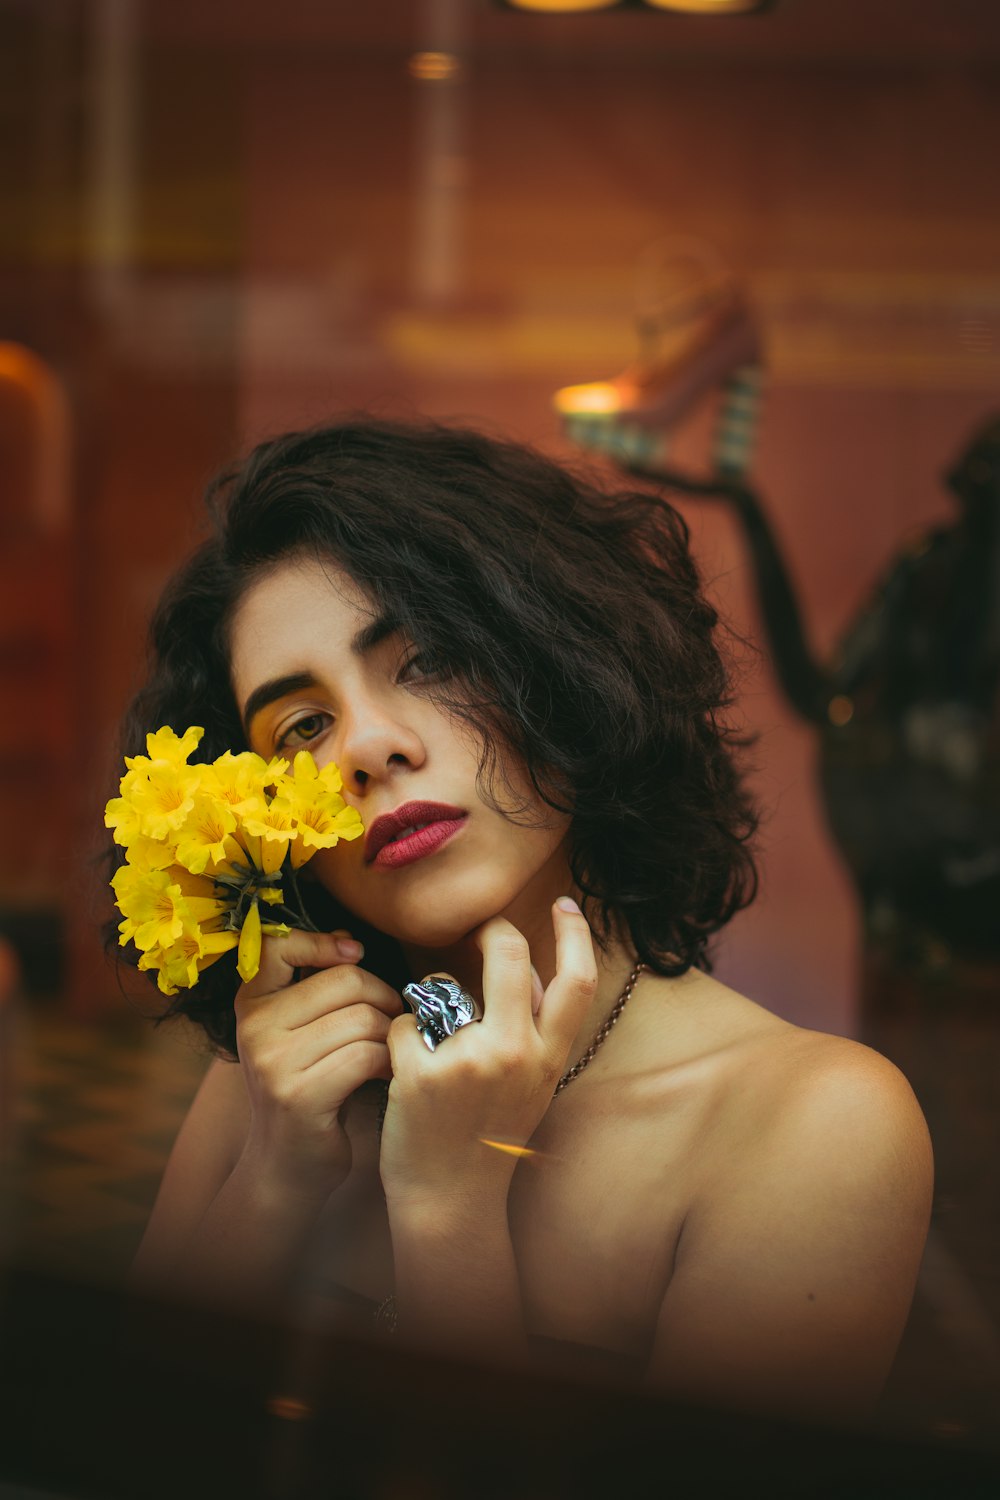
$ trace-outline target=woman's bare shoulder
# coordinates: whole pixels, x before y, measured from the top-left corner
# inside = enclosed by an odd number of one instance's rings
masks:
[[[886,1120],[891,1115],[904,1123],[923,1125],[923,1118],[910,1085],[900,1070],[885,1056],[857,1040],[837,1034],[827,1033],[781,1021],[774,1033],[761,1031],[758,1062],[771,1090],[775,1112],[791,1112],[796,1116],[822,1117],[831,1110],[841,1114],[848,1107],[853,1114],[869,1123],[873,1114]]]
[[[930,1140],[924,1116],[906,1077],[889,1059],[856,1040],[793,1027],[775,1084],[778,1106],[773,1129],[775,1137],[823,1151],[829,1161],[835,1155],[844,1175],[888,1175],[903,1189],[908,1182],[919,1198],[929,1197],[932,1169]]]
[[[929,1188],[932,1155],[923,1113],[905,1076],[889,1059],[859,1041],[793,1024],[713,980],[701,975],[701,997],[715,1018],[716,1034],[725,1040],[719,1074],[734,1125],[738,1122],[745,1148],[735,1154],[770,1160],[811,1159],[820,1164],[824,1173],[867,1175],[891,1174],[899,1185],[907,1181],[921,1199]]]
[[[873,1400],[888,1368],[907,1314],[928,1225],[933,1175],[929,1138],[921,1110],[906,1079],[890,1061],[857,1041],[792,1025],[737,995],[703,991],[715,1030],[699,1162],[660,1320],[654,1364],[658,1380],[701,1398],[812,1414],[861,1411]]]
[[[670,1008],[669,1024],[656,1026],[662,1042],[665,1076],[678,1069],[698,1079],[706,1110],[733,1144],[746,1143],[733,1153],[772,1151],[784,1141],[789,1149],[818,1135],[828,1150],[839,1140],[846,1150],[851,1139],[878,1140],[886,1150],[907,1149],[929,1163],[929,1148],[923,1115],[906,1078],[890,1060],[856,1040],[795,1025],[705,974],[693,970],[679,981],[661,980],[662,991],[651,995],[647,1018],[661,1001]]]

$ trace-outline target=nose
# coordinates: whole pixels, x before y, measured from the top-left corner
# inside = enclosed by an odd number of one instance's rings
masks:
[[[424,763],[426,751],[422,737],[414,726],[404,721],[376,701],[367,701],[355,706],[350,715],[342,718],[343,733],[339,749],[338,762],[346,789],[363,794],[370,785],[380,783],[409,769],[416,769]]]

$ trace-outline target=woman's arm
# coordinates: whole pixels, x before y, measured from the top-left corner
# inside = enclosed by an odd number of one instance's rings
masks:
[[[731,1153],[728,1164],[693,1206],[682,1233],[673,1277],[661,1308],[649,1378],[660,1389],[703,1404],[830,1421],[853,1420],[869,1412],[888,1373],[910,1306],[929,1220],[932,1186],[932,1157],[925,1123],[907,1082],[885,1058],[851,1042],[826,1037],[777,1097],[767,1125]]]
[[[219,1059],[211,1063],[178,1134],[166,1166],[151,1216],[132,1266],[130,1280],[138,1290],[153,1290],[170,1280],[185,1245],[234,1169],[245,1142],[249,1118],[249,1107],[239,1065]]]
[[[475,934],[483,955],[484,1016],[481,1023],[464,1027],[430,1053],[422,1043],[410,1014],[393,1021],[389,1035],[393,1069],[380,1161],[392,1236],[400,1334],[421,1347],[522,1362],[527,1352],[519,1279],[508,1225],[507,1200],[514,1167],[549,1106],[570,1047],[596,989],[597,973],[589,927],[577,907],[567,911],[557,903],[553,910],[557,971],[535,1011],[528,943],[511,923],[496,917]]]
[[[400,998],[377,978],[360,969],[337,950],[337,936],[295,932],[284,938],[267,938],[259,975],[239,992],[236,1003],[239,1064],[216,1063],[209,1072],[180,1133],[133,1274],[133,1285],[256,1310],[281,1305],[306,1243],[324,1207],[351,1171],[351,1146],[340,1115],[347,1099],[368,1079],[388,1076],[389,1060],[386,1039],[391,1018],[401,1010]],[[307,978],[292,982],[299,968],[313,969]]]
[[[206,1302],[255,1309],[280,1302],[316,1219],[329,1195],[324,1189],[311,1196],[287,1187],[258,1170],[246,1152],[251,1109],[239,1064],[216,1060],[210,1068],[174,1145],[148,1226],[133,1265],[130,1280],[134,1290],[156,1294],[164,1292]]]

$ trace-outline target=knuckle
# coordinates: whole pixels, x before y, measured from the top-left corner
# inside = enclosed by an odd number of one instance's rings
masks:
[[[515,1075],[523,1067],[524,1059],[522,1050],[516,1044],[506,1041],[492,1046],[488,1050],[481,1048],[456,1049],[452,1055],[452,1070],[468,1083],[479,1085],[498,1078],[505,1079]],[[454,1044],[449,1041],[448,1048]]]
[[[324,990],[331,990],[335,992],[350,987],[357,971],[350,965],[339,964],[331,966],[325,966],[317,968],[308,976],[314,980],[318,980]]]
[[[385,1036],[391,1023],[384,1013],[376,1005],[366,1002],[361,1002],[354,1008],[357,1014],[357,1018],[365,1034],[373,1034],[379,1037]]]
[[[479,930],[481,936],[484,940],[493,937],[498,933],[510,931],[517,931],[507,919],[499,915],[495,915],[486,919]]]
[[[273,1037],[267,1040],[261,1039],[252,1046],[244,1049],[244,1055],[248,1057],[257,1076],[263,1080],[268,1080],[281,1073],[281,1050]]]
[[[403,1013],[390,1021],[387,1031],[387,1040],[394,1042],[399,1042],[407,1032],[414,1028],[414,1023],[412,1015],[408,1013]]]
[[[385,1059],[387,1050],[384,1042],[363,1038],[351,1043],[344,1051],[349,1053],[351,1061],[356,1067],[358,1071],[367,1073],[381,1067]]]
[[[371,1066],[373,1071],[384,1071],[389,1061],[389,1054],[386,1042],[368,1043],[370,1051]]]
[[[516,1075],[523,1069],[525,1060],[523,1054],[520,1049],[509,1046],[505,1046],[497,1050],[494,1057],[494,1064],[496,1071],[501,1077],[508,1078]]]
[[[280,1037],[271,1036],[265,1043],[248,1055],[247,1061],[260,1089],[270,1098],[275,1099],[282,1095],[294,1073],[290,1066],[287,1051]]]
[[[529,953],[529,946],[525,937],[515,930],[510,929],[498,935],[495,941],[496,950],[498,957],[515,963],[527,957]]]
[[[269,1094],[274,1103],[286,1110],[293,1111],[303,1100],[305,1089],[300,1075],[286,1072],[272,1078],[270,1082]]]
[[[433,1081],[442,1080],[446,1077],[460,1087],[467,1087],[473,1088],[481,1086],[488,1076],[490,1071],[477,1054],[465,1051],[453,1053],[450,1060],[446,1057],[447,1043],[445,1047],[445,1053],[442,1057],[442,1066],[434,1068],[432,1076]]]

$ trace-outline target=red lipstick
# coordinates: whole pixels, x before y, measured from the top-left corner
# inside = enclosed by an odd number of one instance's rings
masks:
[[[365,861],[386,868],[392,868],[412,862],[431,852],[453,836],[468,816],[464,810],[448,805],[429,802],[412,801],[376,819],[369,828],[365,842]]]

